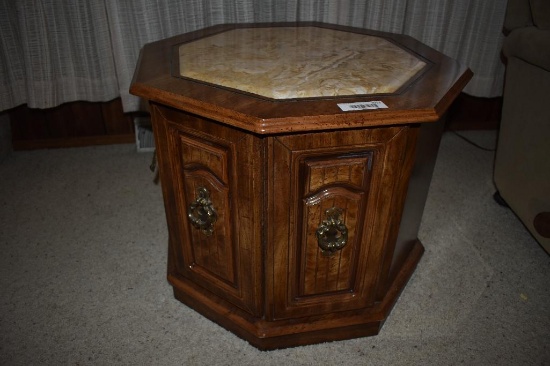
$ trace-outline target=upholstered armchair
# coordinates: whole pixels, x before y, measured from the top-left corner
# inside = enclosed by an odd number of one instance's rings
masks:
[[[498,191],[495,197],[500,198],[511,208],[546,251],[550,253],[550,0],[509,0],[504,28],[506,36],[503,46],[503,54],[506,59],[506,74],[501,124],[499,133],[494,172],[494,180]]]

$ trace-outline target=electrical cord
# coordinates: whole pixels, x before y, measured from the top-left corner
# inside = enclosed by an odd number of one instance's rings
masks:
[[[488,148],[480,145],[454,130],[450,129],[449,131],[456,135],[458,137],[477,148],[481,150],[490,152],[494,152],[496,151],[496,147],[494,148]]]

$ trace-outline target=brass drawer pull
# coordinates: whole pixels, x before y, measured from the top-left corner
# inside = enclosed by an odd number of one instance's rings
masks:
[[[197,188],[197,198],[189,205],[188,212],[188,216],[193,226],[198,229],[207,236],[211,236],[214,229],[214,224],[217,219],[217,214],[212,204],[209,191],[203,187]]]
[[[341,249],[346,245],[348,236],[348,230],[346,226],[340,218],[342,212],[341,208],[333,207],[325,210],[326,219],[321,223],[317,229],[316,234],[319,246],[323,255],[329,256]]]

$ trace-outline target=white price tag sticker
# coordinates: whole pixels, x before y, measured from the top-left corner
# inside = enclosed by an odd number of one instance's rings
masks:
[[[367,102],[345,103],[340,103],[338,104],[339,108],[343,111],[353,111],[368,110],[381,109],[388,108],[388,106],[381,101],[371,101]]]

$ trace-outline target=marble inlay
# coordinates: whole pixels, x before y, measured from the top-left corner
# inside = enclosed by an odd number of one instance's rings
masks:
[[[186,77],[275,99],[281,99],[368,94],[393,93],[425,66],[425,62],[383,38],[372,36],[314,27],[274,27],[272,28],[247,28],[231,30],[188,43],[179,46],[180,75]]]

